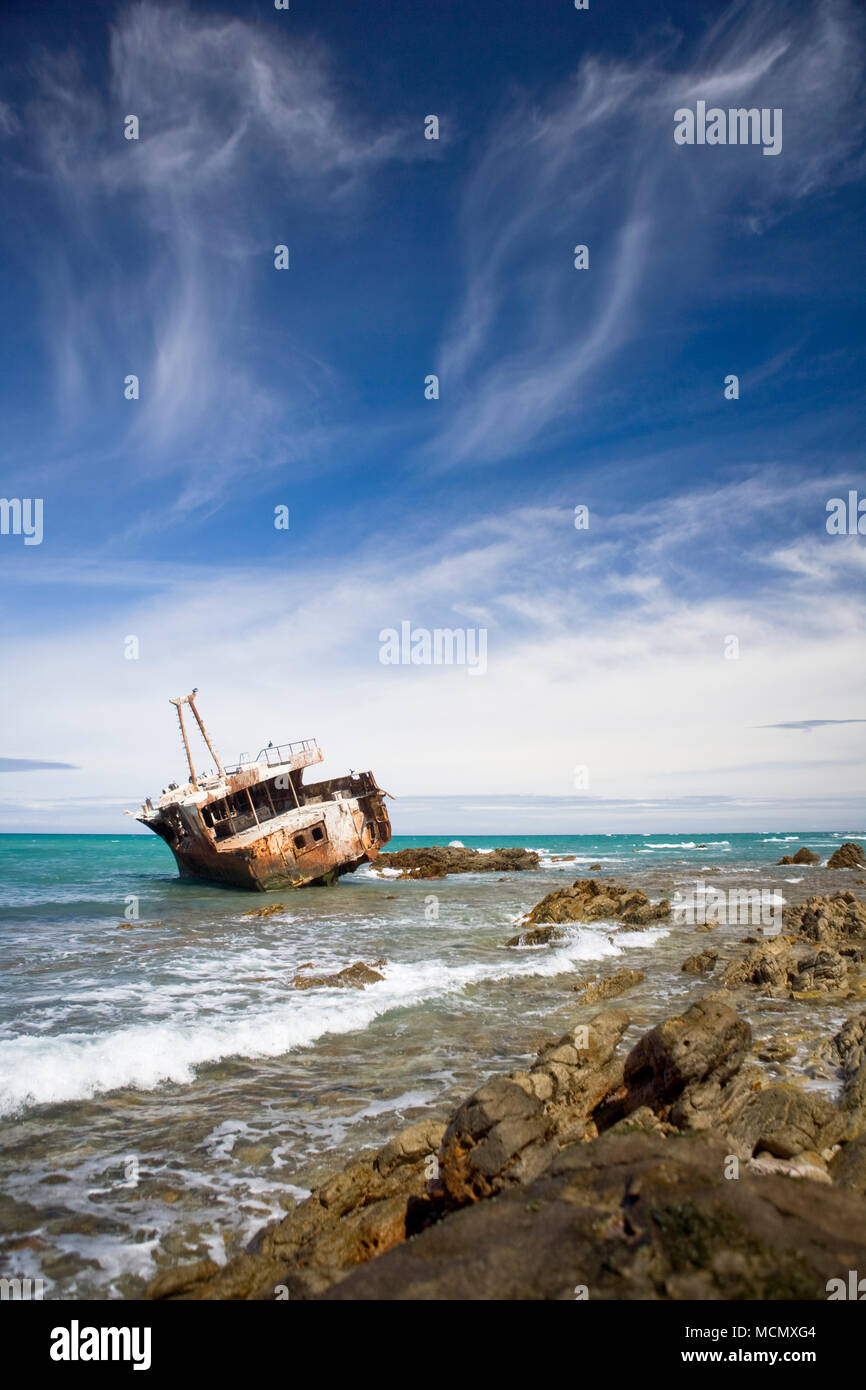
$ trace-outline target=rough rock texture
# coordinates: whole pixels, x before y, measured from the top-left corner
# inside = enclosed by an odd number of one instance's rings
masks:
[[[810,941],[843,949],[849,946],[866,945],[866,906],[849,891],[828,895],[812,895],[801,906],[785,908],[783,918],[786,932],[793,932],[802,936]]]
[[[820,856],[805,847],[801,847],[793,856],[784,856],[777,862],[777,866],[786,865],[796,865],[805,864],[814,865],[820,863]]]
[[[370,965],[359,961],[334,974],[315,976],[296,974],[291,983],[297,989],[304,990],[316,987],[345,987],[362,988],[369,984],[380,981],[385,977],[372,967],[384,965],[384,961],[380,960]]]
[[[690,974],[699,974],[712,972],[718,960],[719,954],[717,950],[708,947],[701,952],[687,957],[681,965],[681,971]]]
[[[592,1110],[621,1079],[621,1063],[614,1061],[614,1051],[629,1021],[625,1012],[611,1009],[540,1051],[530,1071],[492,1078],[459,1107],[445,1133],[439,1157],[439,1192],[445,1207],[455,1207],[490,1196],[508,1185],[530,1181],[546,1168],[559,1147],[595,1131],[588,1118]]]
[[[866,856],[861,846],[854,842],[845,842],[831,855],[827,862],[827,867],[832,869],[839,868],[866,868]]]
[[[573,923],[615,920],[628,925],[639,927],[670,919],[670,903],[666,898],[654,906],[641,890],[614,884],[600,884],[596,879],[578,879],[568,888],[555,890],[544,898],[527,914],[520,933],[507,942],[507,946],[533,946],[546,944],[558,936],[557,928]]]
[[[746,958],[730,963],[724,975],[724,987],[732,989],[747,985],[757,985],[768,995],[779,998],[793,998],[818,993],[849,993],[851,988],[851,969],[860,962],[866,948],[866,909],[850,891],[838,894],[811,897],[798,907],[786,908],[783,917],[785,934],[766,938],[757,944]]]
[[[447,846],[429,846],[379,854],[375,867],[401,869],[404,878],[429,879],[442,878],[449,874],[473,872],[507,872],[532,870],[538,868],[539,858],[538,852],[517,848],[498,848],[485,853],[470,848]]]
[[[247,1253],[237,1256],[214,1274],[208,1261],[156,1277],[145,1292],[145,1298],[179,1297],[197,1299],[274,1299],[276,1286],[285,1286],[291,1298],[308,1298],[330,1286],[350,1268],[405,1240],[420,1225],[428,1199],[427,1190],[444,1130],[442,1122],[424,1121],[410,1127],[373,1155],[361,1158],[328,1181],[283,1219],[261,1232]]]
[[[748,1158],[761,1151],[782,1159],[790,1159],[805,1152],[819,1152],[839,1142],[846,1129],[846,1122],[836,1107],[816,1093],[805,1091],[794,1085],[780,1084],[765,1087],[750,1096],[731,1120],[728,1130],[734,1141],[733,1150],[741,1157]]]
[[[572,989],[582,994],[582,1002],[587,1005],[599,1003],[618,996],[641,982],[644,978],[644,972],[634,969],[623,967],[608,976],[582,984],[572,986]]]
[[[353,1272],[324,1296],[332,1300],[572,1300],[583,1295],[593,1299],[685,1299],[826,1300],[828,1280],[866,1266],[866,1204],[853,1192],[822,1186],[818,1202],[812,1182],[742,1171],[737,1180],[725,1180],[726,1146],[703,1136],[665,1138],[648,1132],[606,1134],[591,1144],[569,1146],[554,1159],[548,1171],[527,1188],[512,1190],[463,1210],[421,1233],[416,1239]]]
[[[767,1073],[747,1060],[752,1031],[722,994],[709,994],[641,1036],[622,1061],[617,1049],[630,1019],[612,1008],[542,1048],[529,1070],[491,1078],[456,1109],[449,1123],[422,1122],[349,1165],[220,1270],[208,1261],[158,1275],[146,1296],[187,1299],[272,1299],[284,1289],[290,1298],[574,1298],[575,1284],[585,1285],[591,1298],[825,1298],[827,1281],[866,1265],[866,1012],[850,1019],[817,1053],[840,1084],[838,1104],[808,1086],[767,1082]],[[839,933],[860,920],[843,894],[829,915],[807,903],[801,923],[815,927],[825,916]]]
[[[751,1037],[751,1028],[728,1004],[711,995],[694,1003],[685,1013],[659,1024],[638,1041],[624,1062],[622,1087],[609,1095],[595,1117],[599,1131],[642,1107],[649,1107],[658,1117],[680,1129],[707,1129],[719,1122],[725,1107],[730,1105],[739,1092],[731,1084],[743,1062]]]

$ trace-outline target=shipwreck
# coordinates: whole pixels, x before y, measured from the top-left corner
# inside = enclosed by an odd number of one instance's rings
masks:
[[[304,769],[324,760],[315,738],[275,746],[270,742],[255,758],[242,754],[236,766],[223,768],[197,709],[193,693],[170,700],[176,709],[189,771],[188,783],[170,785],[155,804],[148,798],[134,817],[165,841],[175,857],[181,877],[191,877],[257,891],[327,884],[373,860],[392,835],[383,792],[369,770],[309,785],[303,781]],[[188,705],[216,768],[206,775],[196,775],[183,713]]]

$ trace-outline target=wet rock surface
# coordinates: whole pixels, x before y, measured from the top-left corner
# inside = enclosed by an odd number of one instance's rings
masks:
[[[593,1004],[617,997],[642,982],[645,977],[645,972],[630,968],[623,967],[612,974],[584,984],[572,986],[572,990],[581,992],[583,1004]]]
[[[577,879],[570,887],[556,890],[549,894],[526,915],[520,932],[506,943],[510,947],[548,944],[562,934],[560,929],[574,923],[588,923],[610,920],[634,927],[641,927],[668,921],[670,917],[670,903],[666,898],[653,905],[643,890],[621,884],[602,883],[594,879]]]
[[[402,870],[401,877],[423,879],[443,878],[449,874],[491,872],[499,873],[534,870],[538,867],[540,859],[538,852],[519,848],[498,848],[484,852],[469,848],[452,846],[431,846],[380,853],[376,862],[376,867]]]
[[[355,988],[363,988],[367,985],[381,981],[385,977],[374,967],[384,965],[384,961],[379,960],[370,964],[359,961],[334,974],[316,975],[296,974],[291,981],[294,988],[302,990],[320,987]]]

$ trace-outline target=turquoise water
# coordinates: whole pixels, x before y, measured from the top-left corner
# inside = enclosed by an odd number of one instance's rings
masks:
[[[767,885],[791,899],[822,883],[823,870],[775,868],[775,860],[804,843],[826,858],[850,832],[767,833],[763,834],[395,837],[389,849],[459,840],[468,846],[524,845],[542,852],[542,867],[534,873],[460,875],[430,882],[384,879],[367,866],[330,889],[255,895],[178,879],[168,848],[151,836],[1,836],[0,850],[0,1266],[5,1273],[45,1277],[52,1297],[134,1296],[157,1267],[210,1254],[222,1260],[327,1171],[431,1110],[443,1114],[487,1072],[523,1064],[543,1038],[564,1030],[575,1019],[574,985],[608,959],[639,966],[654,957],[653,982],[629,995],[637,1026],[650,1023],[691,985],[678,972],[684,949],[667,928],[634,933],[606,923],[575,929],[561,944],[541,951],[505,949],[516,919],[548,892],[601,863],[602,873],[632,879],[656,898],[709,873],[714,881]],[[298,969],[333,972],[359,959],[378,963],[383,980],[362,990],[292,987]],[[278,910],[268,917],[249,915],[270,904]]]

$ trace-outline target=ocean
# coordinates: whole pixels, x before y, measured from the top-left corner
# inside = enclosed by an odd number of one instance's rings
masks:
[[[866,840],[863,832],[769,832],[757,834],[395,837],[388,849],[457,841],[477,849],[514,845],[537,849],[543,858],[538,872],[458,875],[435,881],[397,881],[366,866],[334,887],[253,895],[178,879],[169,850],[153,836],[5,835],[0,845],[0,1275],[43,1278],[48,1298],[135,1298],[157,1270],[207,1256],[223,1261],[327,1174],[426,1114],[445,1115],[487,1075],[526,1064],[541,1043],[579,1021],[582,1007],[573,989],[610,961],[643,968],[652,957],[653,975],[626,997],[636,1034],[666,1015],[693,985],[680,971],[688,929],[665,926],[630,931],[605,922],[573,928],[561,943],[542,949],[506,948],[517,918],[555,887],[594,871],[643,887],[654,900],[700,881],[771,888],[790,902],[840,883],[820,867],[774,867],[779,857],[805,844],[825,859],[844,839]],[[360,960],[375,963],[384,979],[363,989],[295,988],[292,979],[301,967],[328,974]],[[786,1024],[785,1001],[757,1002],[770,1028]],[[250,915],[281,903],[271,916]]]

